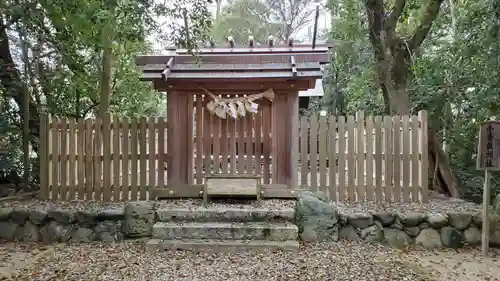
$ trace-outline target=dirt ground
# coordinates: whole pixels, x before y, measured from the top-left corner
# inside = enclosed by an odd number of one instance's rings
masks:
[[[385,264],[385,269],[377,269],[381,272],[396,274],[392,275],[377,275],[379,280],[416,280],[439,281],[489,281],[500,280],[500,269],[499,264],[500,250],[492,250],[489,257],[485,259],[482,257],[479,249],[445,250],[438,250],[432,251],[420,249],[412,249],[405,251],[379,250],[369,247],[370,251],[375,251],[375,254],[367,258],[367,262],[380,265]],[[70,280],[89,280],[88,272],[99,271],[90,267],[98,267],[97,262],[103,258],[103,250],[116,256],[128,252],[141,258],[143,254],[139,254],[135,248],[130,249],[122,246],[101,246],[95,245],[69,246],[62,244],[47,246],[36,244],[26,244],[6,243],[0,245],[0,280],[68,280],[68,272],[72,272]],[[370,273],[355,272],[353,276],[353,271],[362,271],[369,268],[361,265],[349,269],[351,276],[361,280],[376,280],[372,278],[362,278]],[[348,259],[347,255],[355,248],[367,246],[346,245],[353,248],[342,255],[342,259],[337,261],[331,260],[330,266],[324,265],[335,269],[335,264]],[[89,267],[83,271],[75,270],[74,265],[67,264],[67,259],[78,259],[78,264],[85,264]],[[103,271],[93,277],[102,280],[135,280],[116,276],[114,277],[102,275]],[[344,270],[348,262],[332,272],[324,272],[328,275]],[[64,278],[58,279],[59,274],[53,275],[55,271],[66,272]],[[226,264],[216,264],[212,266],[220,266],[219,273],[225,270]],[[206,259],[203,254],[193,254],[199,258]],[[409,272],[407,277],[402,277],[400,272]],[[163,256],[161,264],[170,260]],[[293,267],[304,267],[294,262]],[[174,279],[153,279],[146,280],[176,280]],[[339,243],[334,243],[340,247],[347,247]],[[317,271],[317,266],[309,269],[310,270]],[[283,280],[280,278],[276,279],[268,278],[268,280]],[[150,272],[153,276],[159,272]],[[288,268],[288,270],[294,271],[296,269]],[[190,276],[199,281],[196,276]],[[229,280],[234,280],[228,275]],[[189,264],[192,260],[186,260]],[[246,279],[233,279],[237,280],[248,280]]]
[[[454,281],[500,281],[500,253],[499,249],[490,249],[489,256],[485,258],[482,255],[480,249],[474,248],[457,250],[448,250],[442,249],[433,251],[425,250],[416,250],[405,253],[403,259],[407,264],[423,274],[428,276],[429,280],[443,281],[447,280]]]

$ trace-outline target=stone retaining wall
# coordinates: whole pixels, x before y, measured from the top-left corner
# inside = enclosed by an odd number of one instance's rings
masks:
[[[34,242],[40,241],[46,243],[69,242],[78,243],[94,241],[112,242],[121,240],[127,237],[134,238],[151,236],[154,219],[154,207],[152,202],[128,203],[125,207],[120,207],[108,209],[103,208],[87,210],[81,210],[73,208],[38,208],[34,209],[18,208],[0,208],[0,240]]]
[[[390,212],[368,213],[345,213],[333,204],[328,203],[319,195],[317,196],[311,192],[302,192],[297,202],[296,223],[299,229],[299,238],[304,241],[337,241],[342,239],[354,241],[361,241],[387,243],[391,246],[401,248],[414,244],[418,244],[428,248],[440,247],[459,248],[465,245],[472,245],[481,243],[481,230],[482,220],[479,213],[467,212],[412,212],[404,213]],[[490,241],[492,245],[500,245],[500,222],[497,216],[492,216]]]

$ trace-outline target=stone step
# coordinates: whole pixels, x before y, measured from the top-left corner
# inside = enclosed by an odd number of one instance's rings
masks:
[[[274,210],[262,208],[233,208],[229,207],[225,208],[201,208],[164,209],[160,209],[156,211],[158,221],[164,222],[179,221],[213,222],[255,222],[286,221],[293,222],[295,218],[295,209],[293,208]]]
[[[231,252],[266,249],[267,250],[297,251],[299,248],[299,242],[295,240],[281,241],[253,240],[203,240],[199,239],[189,240],[172,240],[150,239],[146,244],[146,251],[153,252],[160,250],[185,250],[200,251],[223,252]]]
[[[224,222],[208,222],[204,223],[196,222],[157,222],[153,227],[153,238],[165,240],[186,239],[209,239],[232,240],[265,240],[276,241],[297,240],[298,236],[298,230],[297,226],[291,223],[285,223],[271,222],[267,223],[263,222],[234,223]]]

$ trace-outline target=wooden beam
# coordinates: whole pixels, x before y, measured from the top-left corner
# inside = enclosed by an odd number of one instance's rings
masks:
[[[295,89],[298,91],[310,89],[315,87],[316,79],[314,78],[299,78],[296,80],[289,81],[282,79],[258,79],[254,80],[244,79],[235,79],[219,81],[201,79],[187,82],[178,80],[162,81],[160,78],[153,81],[155,88],[160,91],[170,91],[174,90],[179,91],[180,94],[184,93],[191,94],[200,94],[204,93],[200,90],[200,86],[207,89],[213,93],[218,91],[237,92],[241,94],[252,91],[257,91],[261,92],[271,88],[274,90],[286,90]]]
[[[199,55],[198,58],[191,55],[175,55],[176,64],[184,64],[188,63],[195,64],[199,62],[203,64],[207,63],[218,64],[235,64],[266,63],[264,64],[273,63],[289,63],[290,57],[293,54],[296,58],[297,63],[310,62],[315,62],[324,64],[329,62],[329,53],[325,52],[317,53],[310,52],[308,53],[287,53],[279,54],[281,53],[256,54],[252,53],[247,55],[234,53],[230,54],[207,54]],[[173,55],[168,56],[146,56],[136,57],[136,65],[159,64],[166,64]]]
[[[202,184],[196,184],[192,185],[169,185],[165,188],[154,188],[154,195],[155,199],[158,198],[202,198],[204,185]],[[266,199],[274,198],[281,199],[295,199],[298,192],[287,188],[287,185],[260,184],[261,194],[261,198]]]

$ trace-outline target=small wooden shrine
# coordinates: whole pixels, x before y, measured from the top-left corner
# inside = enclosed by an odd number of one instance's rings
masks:
[[[297,186],[298,138],[298,91],[314,88],[317,79],[322,77],[321,64],[329,63],[329,50],[328,46],[294,45],[292,39],[285,46],[274,46],[271,38],[266,46],[256,46],[250,37],[247,46],[235,48],[232,39],[228,38],[229,46],[225,48],[206,48],[198,50],[196,56],[183,49],[172,49],[167,54],[159,56],[140,56],[135,60],[142,70],[142,80],[152,81],[157,90],[167,92],[168,105],[167,128],[167,184],[169,189],[189,188],[198,191],[205,178],[218,173],[250,175],[261,177],[263,190],[278,185],[293,189]]]

